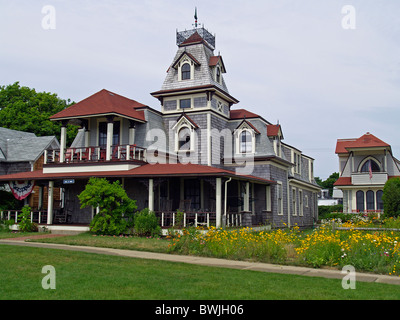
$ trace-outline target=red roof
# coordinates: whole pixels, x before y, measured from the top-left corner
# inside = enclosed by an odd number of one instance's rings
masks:
[[[237,174],[233,171],[218,168],[214,167],[195,164],[184,164],[180,163],[176,164],[158,164],[147,164],[130,170],[91,172],[73,172],[44,174],[42,170],[23,172],[7,175],[0,176],[0,181],[27,180],[41,180],[64,179],[99,177],[152,177],[161,176],[165,177],[178,176],[191,176],[195,177],[200,176],[224,176],[248,179],[250,180],[267,183],[276,183],[273,181],[249,175],[243,175]]]
[[[276,125],[267,125],[267,135],[270,136],[278,136],[279,134],[280,129],[281,131],[281,126],[278,124]],[[282,135],[282,132],[281,133]]]
[[[192,44],[203,43],[201,42],[205,43],[204,39],[197,33],[199,32],[196,32],[186,39],[186,40],[179,44],[179,46],[184,46]]]
[[[334,186],[341,186],[352,185],[351,181],[351,177],[339,177],[337,181],[334,184]]]
[[[214,67],[219,63],[217,62],[221,61],[222,68],[222,72],[225,73],[226,73],[226,69],[222,59],[222,56],[211,56],[209,61],[209,65],[210,67]]]
[[[87,98],[50,117],[51,120],[64,119],[68,119],[80,117],[88,117],[96,115],[118,115],[142,121],[145,121],[144,113],[143,110],[136,110],[136,108],[146,107],[145,105],[133,100],[103,89]]]
[[[368,132],[365,134],[357,139],[338,139],[337,142],[335,153],[337,154],[344,153],[348,153],[349,149],[364,148],[388,147],[390,148],[390,145],[379,139],[373,135]]]
[[[260,117],[260,116],[247,110],[243,109],[238,109],[234,110],[230,110],[230,119],[238,119],[249,118],[253,118]]]

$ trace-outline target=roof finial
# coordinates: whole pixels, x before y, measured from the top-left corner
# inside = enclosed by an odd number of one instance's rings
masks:
[[[195,15],[194,13],[195,24],[194,25],[196,29],[198,24],[197,21],[197,7],[195,7]]]

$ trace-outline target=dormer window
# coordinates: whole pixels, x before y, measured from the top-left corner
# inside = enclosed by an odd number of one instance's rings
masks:
[[[251,133],[247,130],[245,130],[241,132],[239,137],[240,141],[240,153],[252,153],[252,137]]]
[[[238,126],[234,132],[235,138],[235,145],[236,145],[235,149],[237,154],[250,154],[255,153],[256,139],[256,134],[261,134],[249,121],[243,120],[241,124]]]
[[[191,79],[191,65],[190,67],[189,63],[184,63],[181,68],[181,78],[182,80],[186,80]]]
[[[191,132],[190,128],[186,127],[182,127],[178,132],[178,143],[179,151],[189,151],[191,148],[190,139],[191,141]]]
[[[221,71],[219,66],[217,66],[216,73],[216,80],[219,84],[221,81],[220,81],[221,79]]]

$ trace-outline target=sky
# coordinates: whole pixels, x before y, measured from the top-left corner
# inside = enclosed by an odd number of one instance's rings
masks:
[[[314,159],[314,175],[324,179],[338,170],[338,159],[334,149],[338,138],[357,138],[369,132],[391,145],[394,156],[400,159],[400,1],[396,0],[229,0],[140,0],[63,0],[0,0],[0,85],[7,85],[19,81],[21,86],[29,86],[37,91],[56,93],[60,98],[78,102],[104,88],[160,110],[160,103],[149,94],[160,89],[176,51],[176,31],[193,29],[195,7],[197,7],[198,22],[217,37],[215,54],[222,54],[227,71],[224,77],[230,94],[241,101],[231,109],[244,108],[260,115],[269,122],[281,124],[285,143],[295,147]]]

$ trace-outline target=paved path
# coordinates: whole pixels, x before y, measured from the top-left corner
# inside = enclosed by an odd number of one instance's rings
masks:
[[[221,267],[237,269],[286,274],[292,274],[305,276],[341,279],[345,276],[340,270],[322,269],[316,269],[304,267],[290,266],[255,262],[241,261],[213,258],[157,253],[129,250],[83,246],[76,246],[60,244],[44,243],[26,242],[20,237],[15,239],[4,239],[0,240],[0,244],[15,245],[33,247],[57,249],[112,255],[135,258],[159,260],[185,263],[208,266]],[[400,277],[396,276],[382,275],[357,272],[356,277],[356,281],[383,283],[400,285]]]

